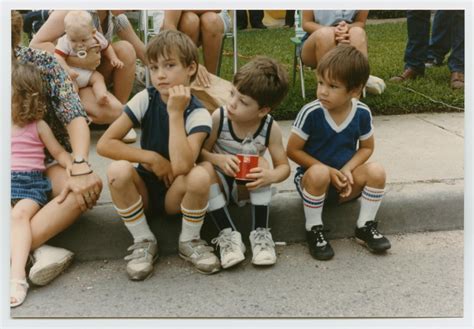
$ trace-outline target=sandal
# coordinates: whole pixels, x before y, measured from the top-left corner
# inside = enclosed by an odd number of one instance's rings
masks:
[[[16,307],[22,304],[24,301],[26,297],[29,286],[26,280],[27,279],[11,279],[10,282],[10,306],[11,308]],[[12,301],[15,300],[15,302]]]

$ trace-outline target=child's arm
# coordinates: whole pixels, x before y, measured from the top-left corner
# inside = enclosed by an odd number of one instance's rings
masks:
[[[169,116],[169,131],[171,132],[169,138],[169,153],[172,170],[175,176],[184,175],[188,173],[193,167],[201,151],[204,141],[209,134],[206,132],[199,132],[193,133],[188,136],[185,129],[184,112],[191,99],[191,91],[189,86],[178,85],[169,89],[169,95],[167,105],[167,109]]]
[[[37,123],[37,128],[39,136],[42,141],[49,152],[55,160],[57,160],[60,165],[65,168],[70,169],[72,165],[72,157],[61,145],[57,140],[54,135],[51,129],[45,121],[39,120]]]
[[[213,112],[212,117],[212,130],[210,135],[205,142],[203,147],[201,151],[200,158],[201,161],[207,161],[218,167],[227,175],[234,178],[239,170],[239,159],[235,155],[227,154],[221,154],[213,153],[212,149],[217,139],[217,138],[221,115],[220,114],[220,109],[218,109]]]
[[[120,61],[115,52],[112,46],[113,45],[109,45],[103,52],[106,58],[110,60],[112,66],[119,69],[123,68],[124,64],[122,61]]]
[[[274,183],[278,183],[286,179],[290,174],[290,168],[287,156],[283,145],[282,138],[281,129],[278,124],[274,120],[271,130],[268,149],[272,159],[273,169],[269,168],[260,168],[262,167],[253,168],[247,176],[249,178],[256,180],[245,185],[250,191],[262,187],[267,186]]]
[[[304,151],[304,146],[306,141],[296,134],[292,132],[288,140],[287,149],[287,154],[290,159],[304,168],[307,169],[316,164],[320,164],[325,166],[329,168],[331,178],[331,182],[337,190],[341,190],[347,187],[347,179],[345,175],[340,171],[332,167],[326,165],[321,162]]]
[[[126,113],[122,113],[120,117],[115,120],[104,133],[97,143],[97,152],[101,155],[116,160],[126,160],[130,162],[135,162],[140,163],[145,166],[148,170],[153,171],[157,177],[164,181],[166,186],[171,184],[173,180],[173,176],[170,164],[168,160],[156,152],[137,148],[123,142],[122,139],[133,126],[133,123]]]
[[[68,74],[70,76],[71,80],[76,80],[76,79],[79,75],[77,72],[68,65],[64,57],[57,53],[54,53],[54,55],[59,63]]]

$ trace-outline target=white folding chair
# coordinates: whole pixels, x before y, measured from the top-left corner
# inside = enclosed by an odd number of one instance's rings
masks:
[[[294,53],[293,70],[293,87],[296,80],[296,66],[299,65],[299,73],[301,85],[301,91],[303,99],[305,99],[305,91],[304,76],[303,65],[300,54],[301,50],[303,44],[301,40],[305,34],[304,30],[302,28],[302,10],[295,10],[295,37],[290,38],[291,42],[295,45]]]

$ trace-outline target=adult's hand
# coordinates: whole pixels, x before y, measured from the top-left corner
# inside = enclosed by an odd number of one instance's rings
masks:
[[[197,84],[206,88],[210,87],[211,83],[210,78],[210,74],[207,70],[206,67],[200,64],[198,66],[198,70],[197,74],[196,79]]]
[[[100,195],[102,188],[102,182],[98,175],[92,172],[92,173],[86,175],[76,176],[69,176],[68,180],[64,188],[58,196],[56,201],[61,204],[66,198],[69,193],[73,193],[79,206],[82,211],[86,211],[87,209],[91,209],[96,203]],[[71,174],[77,174],[80,172],[75,173],[74,169]],[[68,175],[70,172],[68,169]]]

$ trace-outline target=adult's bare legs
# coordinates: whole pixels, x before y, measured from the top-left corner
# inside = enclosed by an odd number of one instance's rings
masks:
[[[350,44],[356,48],[360,51],[366,56],[368,56],[367,45],[367,38],[366,33],[364,29],[360,27],[352,27],[349,31],[349,36]]]
[[[62,203],[58,204],[56,199],[54,198],[50,201],[34,215],[31,221],[31,234],[32,238],[31,249],[34,250],[56,235],[64,230],[72,224],[80,216],[82,212],[73,194],[71,192]],[[59,165],[54,165],[46,170],[46,174],[49,178],[53,187],[52,194],[55,197],[61,192],[64,187],[68,177],[66,170]]]
[[[189,36],[194,43],[199,46],[200,37],[201,29],[201,25],[200,17],[196,13],[187,11],[182,13],[180,21],[179,20],[178,30],[184,33]]]
[[[213,12],[207,12],[200,16],[201,24],[201,37],[203,50],[204,64],[208,71],[213,74],[217,74],[217,67],[219,59],[221,46],[223,41],[224,25],[222,20],[217,13]]]
[[[323,27],[312,33],[308,39],[305,42],[302,49],[301,56],[303,63],[308,66],[315,68],[320,60],[328,51],[332,49],[336,46],[335,37],[335,29],[332,27]]]
[[[117,100],[123,104],[127,102],[130,96],[133,86],[133,82],[135,78],[135,69],[136,53],[134,48],[130,42],[121,40],[112,44],[112,46],[117,56],[124,64],[123,69],[116,69],[111,65],[109,60],[103,58],[100,65],[97,69],[104,77],[107,84],[113,82],[113,93]]]

